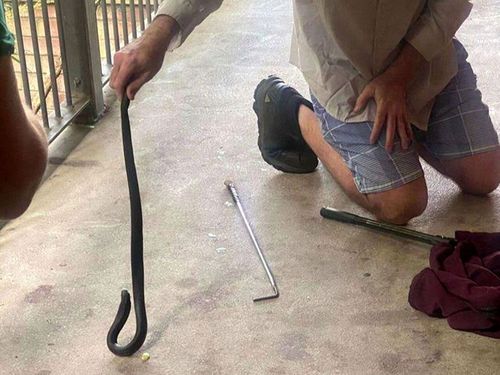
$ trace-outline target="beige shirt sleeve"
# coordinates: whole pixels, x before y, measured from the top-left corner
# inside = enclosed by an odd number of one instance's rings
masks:
[[[198,25],[207,17],[221,6],[223,0],[164,0],[159,7],[156,16],[165,15],[170,16],[176,20],[180,27],[180,33],[175,40],[172,41],[169,49],[174,49],[181,45],[195,28]]]
[[[443,50],[444,47],[448,45],[461,25],[469,15],[472,8],[472,2],[465,0],[429,0],[423,13],[411,27],[404,38],[428,61],[430,61]]]

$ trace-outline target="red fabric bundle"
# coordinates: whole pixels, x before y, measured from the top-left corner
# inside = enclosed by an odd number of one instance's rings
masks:
[[[451,328],[461,330],[473,332],[478,334],[495,338],[500,338],[500,233],[475,233],[458,231],[455,237],[457,242],[437,244],[431,249],[430,258],[430,267],[423,270],[413,279],[409,294],[409,302],[412,307],[433,317],[446,318]]]

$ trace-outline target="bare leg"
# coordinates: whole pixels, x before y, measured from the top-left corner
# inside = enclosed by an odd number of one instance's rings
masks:
[[[346,194],[356,203],[370,212],[381,220],[397,224],[404,224],[410,219],[419,215],[424,211],[427,204],[427,190],[425,180],[423,177],[413,181],[401,187],[381,193],[365,194],[360,193],[356,186],[351,172],[346,165],[343,159],[324,139],[320,129],[320,125],[315,113],[305,106],[301,106],[299,110],[299,124],[303,137],[311,148]]]
[[[462,190],[465,193],[476,195],[485,195],[495,190],[500,183],[500,149],[471,156],[458,159],[446,160],[439,160],[434,157],[423,147],[419,147],[419,154],[423,159],[439,172],[453,180]]]

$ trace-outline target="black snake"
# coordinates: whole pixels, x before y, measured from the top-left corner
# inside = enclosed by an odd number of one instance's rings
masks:
[[[140,194],[134,158],[128,110],[130,102],[125,93],[121,103],[121,120],[123,147],[128,186],[129,190],[131,214],[131,264],[134,306],[136,318],[136,331],[132,340],[126,345],[122,346],[117,343],[118,337],[129,316],[131,308],[130,293],[126,290],[122,290],[121,295],[121,301],[115,319],[110,328],[107,337],[107,344],[110,351],[119,356],[129,356],[135,353],[142,345],[146,339],[147,331],[147,320],[144,293],[143,237],[142,226],[142,214]]]

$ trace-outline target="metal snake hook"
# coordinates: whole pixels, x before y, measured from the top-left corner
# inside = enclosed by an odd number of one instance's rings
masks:
[[[239,197],[235,184],[230,180],[226,180],[224,183],[226,187],[232,196],[233,200],[236,204],[241,216],[243,220],[248,233],[256,250],[262,265],[273,290],[273,294],[255,298],[252,300],[255,302],[278,298],[280,295],[275,279],[268,263],[263,253],[255,236],[251,227],[250,223],[247,218]]]
[[[142,345],[146,339],[147,331],[147,320],[144,293],[143,237],[142,228],[142,214],[140,194],[136,171],[135,167],[128,109],[130,102],[125,93],[121,103],[121,120],[123,147],[128,186],[130,198],[131,218],[131,266],[133,290],[134,304],[136,319],[136,331],[132,340],[125,346],[118,345],[117,339],[129,316],[131,308],[130,293],[126,290],[122,290],[121,295],[121,301],[115,319],[108,332],[107,339],[107,345],[110,351],[116,355],[121,356],[129,356],[135,353]]]

